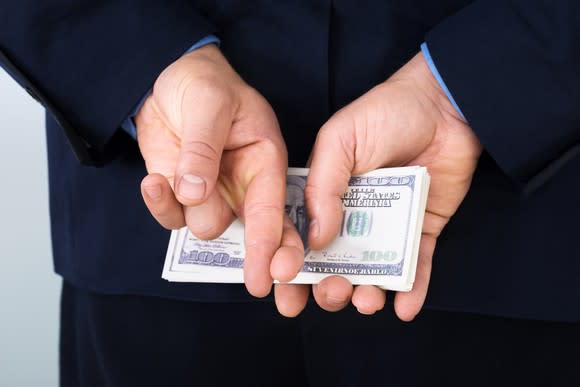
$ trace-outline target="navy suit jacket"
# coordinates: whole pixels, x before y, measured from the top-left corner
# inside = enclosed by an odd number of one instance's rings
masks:
[[[580,320],[580,205],[580,156],[580,4],[575,0],[481,0],[345,1],[315,0],[290,1],[80,0],[22,0],[0,4],[0,60],[4,68],[46,107],[53,245],[56,271],[74,285],[105,293],[142,294],[206,301],[251,300],[242,285],[168,283],[160,278],[169,233],[158,226],[146,210],[139,193],[139,182],[147,174],[136,143],[118,128],[162,70],[201,37],[214,33],[222,39],[221,49],[241,76],[267,98],[278,116],[289,151],[289,166],[304,166],[319,127],[336,111],[400,68],[426,41],[441,75],[485,149],[476,172],[470,192],[440,238],[435,255],[427,307],[541,319]]]

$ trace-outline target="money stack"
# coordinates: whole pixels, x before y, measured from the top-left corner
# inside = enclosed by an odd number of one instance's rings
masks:
[[[303,267],[292,283],[311,284],[317,283],[327,276],[338,275],[345,277],[353,284],[368,284],[391,290],[408,291],[412,288],[415,276],[419,245],[430,179],[425,167],[411,167],[378,169],[366,174],[352,177],[342,198],[343,206],[343,217],[339,233],[333,242],[323,250],[310,250],[307,243],[308,219],[305,206],[304,193],[308,168],[290,168],[287,175],[286,210],[300,234],[305,247],[305,259]],[[192,235],[186,227],[172,232],[162,275],[164,279],[176,282],[199,282],[242,283],[244,258],[244,226],[240,220],[235,220],[221,236],[213,240],[201,240]]]

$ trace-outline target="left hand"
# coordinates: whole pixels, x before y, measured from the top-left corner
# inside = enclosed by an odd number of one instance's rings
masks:
[[[147,207],[160,224],[169,229],[176,229],[187,225],[193,234],[202,239],[216,238],[227,228],[236,215],[245,223],[246,259],[244,263],[244,278],[247,289],[253,296],[262,297],[270,293],[273,278],[287,281],[296,275],[302,265],[304,255],[300,237],[284,213],[284,202],[287,161],[286,149],[275,115],[267,101],[254,89],[244,82],[215,45],[207,45],[183,56],[166,68],[156,80],[153,90],[136,117],[138,143],[149,174],[142,181],[142,194]]]
[[[324,248],[334,239],[339,230],[342,213],[342,203],[340,198],[346,189],[351,175],[362,174],[378,168],[412,165],[426,166],[431,176],[431,183],[422,233],[415,282],[411,292],[397,292],[394,301],[395,312],[401,320],[410,321],[419,313],[426,297],[431,271],[432,258],[437,238],[466,195],[482,149],[481,145],[472,131],[452,105],[431,73],[421,52],[384,83],[380,84],[332,116],[320,130],[314,147],[310,172],[305,193],[310,220],[309,243],[314,250]],[[321,308],[330,311],[342,310],[351,301],[361,314],[372,314],[383,308],[386,300],[385,290],[369,285],[353,287],[344,277],[332,276],[313,286],[314,297]],[[277,306],[282,315],[295,316],[306,306],[308,292],[306,285],[277,284],[275,289]]]

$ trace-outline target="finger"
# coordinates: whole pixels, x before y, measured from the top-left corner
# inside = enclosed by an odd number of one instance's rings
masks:
[[[352,302],[360,314],[371,315],[384,308],[386,300],[386,292],[378,287],[369,285],[361,285],[356,287],[355,288],[352,297]]]
[[[341,310],[349,304],[353,291],[353,286],[346,278],[339,276],[331,276],[326,278],[325,278],[318,284],[313,286],[313,295],[318,305],[323,309],[330,312],[335,312]]]
[[[160,224],[167,229],[179,229],[185,225],[183,210],[182,206],[177,200],[169,183],[165,177],[159,174],[152,174],[147,176],[142,180],[141,187],[141,192],[146,205],[150,212],[157,221]]]
[[[314,249],[322,249],[336,237],[342,220],[342,205],[341,198],[347,187],[354,165],[354,140],[348,138],[344,131],[333,126],[332,119],[319,132],[312,154],[312,160],[305,190],[305,197],[309,216],[311,220],[308,238],[310,247]]]
[[[272,279],[282,282],[288,282],[294,279],[304,264],[304,247],[300,236],[289,217],[285,214],[283,222],[283,230],[280,248],[276,251],[272,260],[270,268]]]
[[[210,86],[199,88],[203,91],[199,95],[191,93],[184,97],[183,106],[183,131],[180,152],[175,175],[175,182],[177,198],[181,204],[188,206],[195,206],[206,200],[214,190],[218,174],[222,152],[231,127],[231,108],[224,93]]]
[[[249,293],[257,297],[266,296],[270,291],[273,280],[270,273],[271,260],[280,246],[283,228],[285,185],[285,169],[280,168],[260,173],[250,182],[246,195],[242,216],[245,226],[245,235],[246,255],[244,263],[244,280]]]
[[[221,235],[233,221],[235,217],[233,211],[217,190],[214,190],[206,201],[196,206],[190,207],[185,207],[185,218],[187,225],[190,230],[197,238],[206,240],[210,239],[214,239]]]
[[[423,234],[421,238],[415,280],[411,292],[397,292],[394,302],[394,308],[397,315],[402,321],[412,321],[420,311],[424,303],[426,297],[431,274],[432,264],[432,259],[436,243],[436,239],[434,236]]]
[[[288,284],[276,284],[274,289],[276,306],[280,314],[286,317],[295,317],[303,311],[307,303],[309,293],[310,285]]]

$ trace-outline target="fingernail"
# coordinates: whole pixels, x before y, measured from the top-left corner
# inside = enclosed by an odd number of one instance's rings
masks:
[[[185,198],[192,200],[197,200],[201,199],[204,195],[205,191],[205,183],[203,179],[198,176],[185,174],[187,175],[183,175],[179,185],[179,194]]]
[[[314,239],[318,238],[319,234],[319,225],[317,220],[315,219],[310,222],[309,231],[309,237],[313,239]]]
[[[144,187],[145,192],[149,198],[153,200],[157,200],[161,197],[162,193],[162,189],[160,185],[156,184],[153,185],[145,186]]]

